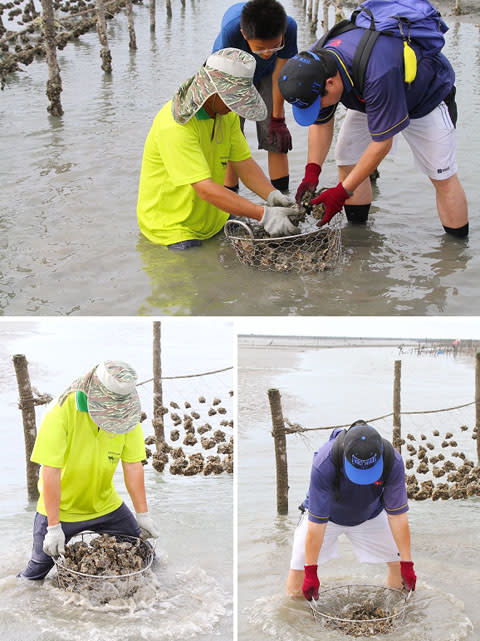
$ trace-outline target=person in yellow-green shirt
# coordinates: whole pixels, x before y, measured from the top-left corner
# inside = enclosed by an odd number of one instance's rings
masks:
[[[40,495],[34,520],[32,556],[26,567],[18,576],[33,580],[44,579],[54,564],[52,557],[62,554],[69,539],[83,531],[107,532],[147,538],[160,536],[157,527],[148,512],[145,489],[142,460],[146,458],[143,433],[139,422],[141,413],[140,402],[135,386],[136,374],[129,364],[119,361],[104,361],[76,380],[48,407],[37,436],[31,459],[42,466],[39,482]],[[135,516],[118,495],[113,484],[113,476],[119,461],[122,462],[125,484],[136,512]]]
[[[149,241],[177,250],[188,249],[217,234],[231,215],[247,217],[258,221],[272,237],[295,234],[298,230],[288,217],[295,213],[294,202],[275,188],[252,157],[247,143],[241,131],[239,116],[256,121],[265,120],[267,107],[253,84],[256,61],[249,53],[233,48],[226,48],[213,53],[196,74],[183,83],[174,96],[158,113],[145,142],[138,194],[137,213],[140,230]],[[223,186],[228,161],[249,189],[266,201],[266,205],[256,204]]]

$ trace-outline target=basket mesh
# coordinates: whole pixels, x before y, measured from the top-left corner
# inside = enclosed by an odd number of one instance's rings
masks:
[[[301,232],[297,235],[275,238],[271,238],[259,224],[248,224],[242,221],[228,220],[225,226],[225,235],[233,247],[240,262],[264,271],[310,273],[323,271],[334,267],[339,261],[341,254],[341,234],[339,222],[340,216],[336,216],[331,223],[320,228],[316,226],[317,220],[311,215],[307,215],[304,222],[299,225]]]
[[[58,586],[68,592],[78,592],[95,602],[104,603],[114,599],[130,597],[145,583],[145,573],[149,570],[154,558],[154,550],[150,544],[136,537],[116,533],[115,538],[117,542],[131,544],[141,558],[141,567],[133,571],[129,569],[123,570],[104,568],[97,574],[93,573],[89,574],[71,569],[67,567],[65,558],[61,556],[54,558],[57,572],[57,578]],[[88,532],[83,532],[69,540],[69,546],[81,542],[85,543],[91,551],[92,541],[103,534]]]
[[[309,601],[315,621],[327,627],[354,637],[369,636],[393,631],[404,619],[407,606],[407,601],[404,591],[381,586],[363,585],[346,585],[322,591],[318,601]]]

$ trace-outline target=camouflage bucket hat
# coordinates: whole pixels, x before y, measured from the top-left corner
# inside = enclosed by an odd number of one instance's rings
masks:
[[[215,93],[219,94],[225,104],[234,112],[247,120],[262,121],[267,117],[267,109],[263,100],[253,84],[253,79],[256,63],[254,58],[249,53],[233,48],[227,48],[218,51],[209,56],[204,66],[192,77],[187,80],[178,90],[172,100],[172,114],[176,122],[184,124],[190,120],[200,109],[208,98]]]
[[[123,434],[132,430],[140,422],[141,410],[140,402],[136,388],[137,375],[134,369],[126,363],[121,361],[104,361],[99,364],[93,372],[90,383],[86,389],[88,412],[94,423],[103,430],[115,434]]]

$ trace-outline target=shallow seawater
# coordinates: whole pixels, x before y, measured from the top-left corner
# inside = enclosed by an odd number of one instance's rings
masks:
[[[392,412],[394,360],[402,360],[402,411],[430,410],[456,406],[471,401],[475,371],[475,357],[463,355],[454,358],[444,355],[417,356],[413,353],[400,353],[396,341],[380,341],[384,346],[365,345],[355,348],[349,346],[335,347],[332,340],[328,349],[309,347],[291,339],[286,347],[281,340],[270,339],[271,344],[243,336],[239,344],[239,468],[238,472],[239,534],[239,639],[294,641],[325,639],[329,641],[347,641],[350,637],[316,623],[305,599],[289,599],[285,590],[294,531],[300,515],[297,508],[307,492],[313,453],[328,437],[330,431],[315,431],[300,435],[287,435],[289,515],[277,516],[274,448],[267,390],[274,387],[280,391],[284,418],[307,428],[348,424],[359,418],[369,419]],[[417,589],[410,600],[403,623],[391,634],[378,635],[372,638],[400,641],[476,641],[480,620],[477,606],[480,595],[480,573],[478,563],[478,532],[480,525],[480,498],[455,501],[410,501],[409,519],[412,539],[412,554],[417,575]],[[470,432],[475,423],[474,405],[450,412],[402,416],[402,434],[431,435],[434,429],[453,432],[461,450],[472,460],[476,460],[475,443]],[[386,569],[382,565],[358,563],[349,541],[341,537],[339,541],[339,558],[328,562],[318,570],[322,589],[355,584],[385,585]],[[391,438],[392,418],[372,423],[386,437]],[[469,431],[461,432],[460,425],[468,425]]]
[[[433,191],[428,180],[418,174],[406,144],[401,140],[395,155],[382,163],[369,225],[361,229],[342,224],[343,260],[334,270],[313,275],[260,272],[240,264],[222,233],[197,249],[178,254],[147,242],[138,231],[135,209],[143,145],[154,116],[185,78],[194,73],[209,53],[223,13],[230,3],[220,0],[200,0],[174,5],[174,15],[170,21],[158,5],[156,34],[150,35],[147,6],[134,6],[138,51],[129,53],[126,17],[119,15],[107,23],[114,70],[110,77],[101,72],[97,34],[92,31],[58,53],[63,82],[62,102],[66,113],[59,120],[47,115],[45,91],[46,67],[38,61],[11,77],[0,99],[0,125],[2,132],[0,171],[2,177],[0,267],[0,310],[8,315],[136,315],[189,315],[472,314],[480,312],[476,287],[480,274],[480,250],[474,207],[480,196],[476,170],[479,161],[480,135],[478,128],[480,77],[480,45],[476,26],[446,18],[450,26],[445,51],[456,68],[459,106],[458,145],[459,173],[467,193],[472,214],[470,239],[461,242],[446,237],[437,217]],[[294,123],[289,106],[286,114],[295,144],[289,158],[292,192],[301,179],[306,158],[307,131]],[[298,20],[299,48],[307,48],[315,39],[307,25],[300,0],[284,0],[288,13]],[[266,154],[258,151],[253,123],[247,123],[246,134],[255,159],[266,169]],[[323,168],[322,185],[333,186],[337,181],[332,151]]]

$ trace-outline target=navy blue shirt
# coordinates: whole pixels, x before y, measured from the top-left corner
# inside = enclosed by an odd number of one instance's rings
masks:
[[[411,45],[417,55],[417,76],[411,84],[404,83],[403,48],[403,41],[395,37],[380,35],[374,47],[368,63],[365,76],[363,96],[359,94],[353,85],[352,70],[353,56],[364,30],[354,29],[327,41],[324,48],[334,53],[344,86],[344,91],[340,101],[348,108],[366,113],[371,136],[373,141],[382,141],[390,138],[408,126],[410,119],[421,118],[429,113],[444,100],[454,85],[455,79],[454,71],[446,57],[441,53],[433,55],[423,55],[417,47]],[[316,122],[320,124],[326,122],[332,118],[336,109],[336,105],[321,110]]]
[[[240,30],[240,22],[242,9],[246,3],[241,2],[233,5],[227,10],[222,19],[221,26],[221,30],[216,39],[213,46],[212,52],[229,47],[237,48],[252,54],[256,61],[256,68],[254,76],[254,84],[258,84],[262,77],[273,73],[277,57],[285,59],[291,58],[298,53],[297,44],[297,25],[294,19],[287,15],[287,29],[285,35],[285,46],[280,50],[267,59],[263,59],[252,52],[247,42],[244,38]]]
[[[375,517],[385,509],[388,514],[392,515],[401,514],[408,511],[408,503],[405,479],[404,465],[401,455],[395,451],[395,458],[387,480],[384,484],[359,485],[351,482],[345,475],[343,465],[340,475],[339,495],[337,500],[335,488],[336,468],[331,453],[334,440],[329,440],[315,452],[312,465],[309,491],[303,505],[308,511],[308,519],[316,523],[324,523],[331,521],[340,525],[351,526],[357,525]]]

